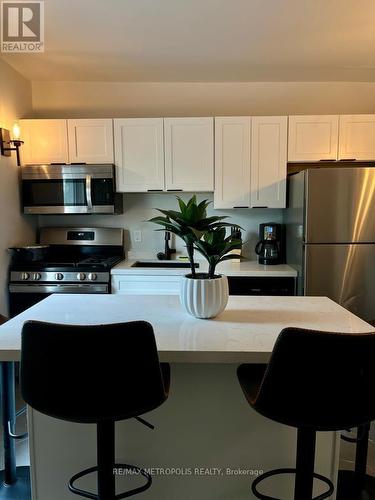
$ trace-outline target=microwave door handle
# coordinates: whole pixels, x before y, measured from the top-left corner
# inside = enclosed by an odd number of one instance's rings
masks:
[[[89,212],[91,212],[93,208],[92,201],[92,177],[91,175],[87,175],[86,178],[86,189],[87,207]]]

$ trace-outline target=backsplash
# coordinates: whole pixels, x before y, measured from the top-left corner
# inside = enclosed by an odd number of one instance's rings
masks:
[[[164,249],[164,232],[155,230],[157,226],[146,221],[159,213],[154,208],[176,209],[177,203],[175,195],[168,193],[142,194],[134,193],[124,195],[124,213],[120,215],[65,215],[59,216],[51,215],[39,216],[39,227],[54,226],[87,226],[122,227],[125,231],[125,246],[129,256],[136,255],[140,258],[156,258],[156,253]],[[209,215],[229,215],[229,221],[240,225],[243,229],[243,239],[246,243],[243,252],[244,256],[251,259],[257,258],[254,251],[255,244],[258,240],[258,227],[261,222],[282,222],[283,211],[279,209],[248,209],[226,210],[214,210],[211,204],[208,209]],[[183,242],[178,238],[170,243],[180,253],[185,253]],[[213,193],[200,193],[197,197],[199,201],[206,199],[213,201]],[[142,231],[142,242],[135,242],[135,231]],[[191,193],[182,193],[181,197],[185,200],[190,199]]]

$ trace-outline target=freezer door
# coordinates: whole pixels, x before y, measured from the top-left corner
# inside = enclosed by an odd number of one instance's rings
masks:
[[[375,201],[375,168],[321,168],[317,169],[309,169],[306,173],[306,209],[305,242],[310,243],[336,243],[375,242],[375,219],[374,215]]]
[[[305,245],[305,295],[316,296],[327,296],[366,321],[375,321],[375,244],[335,245],[315,245]]]

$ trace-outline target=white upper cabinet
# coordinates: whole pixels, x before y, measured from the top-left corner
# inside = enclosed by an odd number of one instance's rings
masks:
[[[251,117],[242,116],[240,117],[215,117],[215,180],[214,203],[214,208],[221,208],[250,207],[250,154],[251,132]]]
[[[311,116],[289,116],[288,161],[293,162],[307,162],[325,160],[337,160],[338,150],[338,139],[339,115],[313,115]]]
[[[209,117],[205,118],[164,118],[165,160],[166,189],[171,191],[176,190],[180,190],[194,192],[199,191],[204,192],[213,191],[214,187],[213,129],[213,118]]]
[[[114,126],[115,152],[115,161],[117,173],[117,190],[120,192],[135,192],[160,191],[164,190],[164,152],[163,129],[163,118],[130,118],[126,119],[114,119]]]
[[[285,208],[286,204],[287,149],[288,117],[284,116],[276,117],[252,117],[252,124],[251,155],[251,208],[258,208],[263,207],[268,208]]]
[[[339,159],[348,160],[375,160],[375,114],[366,114],[364,115],[340,115],[340,122],[339,145]]]
[[[112,119],[78,119],[76,120],[68,120],[68,130],[69,158],[71,163],[114,163],[113,138],[113,123]]]
[[[22,164],[37,164],[60,163],[69,163],[68,150],[67,125],[66,120],[54,119],[28,119],[24,120],[20,120],[21,138],[24,142],[21,151]]]

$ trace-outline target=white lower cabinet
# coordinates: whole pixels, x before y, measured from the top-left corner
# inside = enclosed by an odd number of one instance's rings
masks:
[[[130,275],[112,275],[112,294],[139,295],[178,295],[180,292],[181,276],[179,275],[152,276],[142,275]]]

